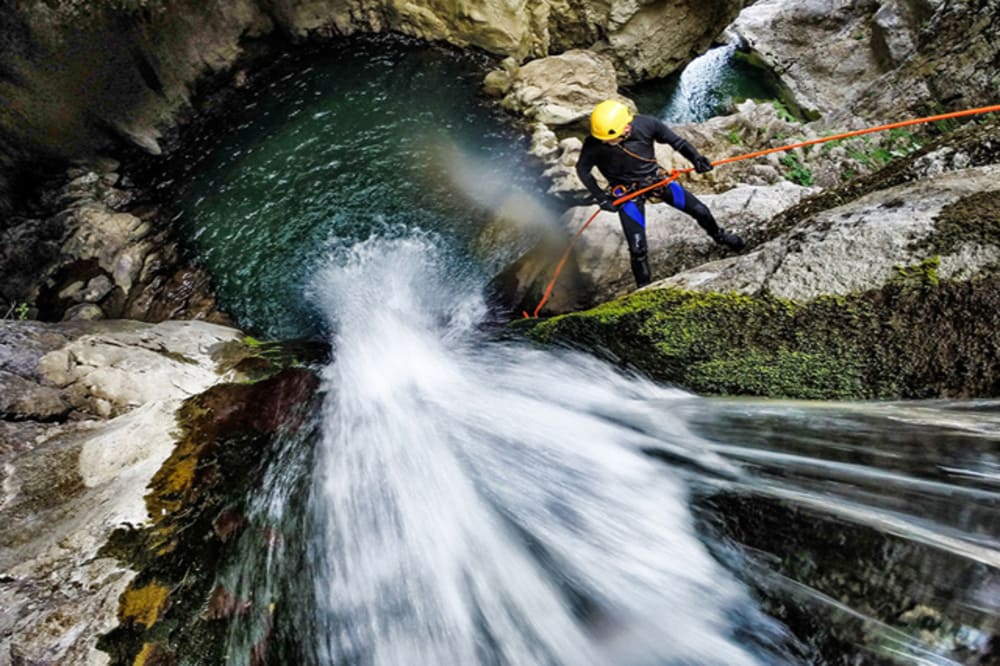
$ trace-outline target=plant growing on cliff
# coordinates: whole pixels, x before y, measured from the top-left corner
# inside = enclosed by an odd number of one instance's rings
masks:
[[[779,119],[790,123],[794,123],[798,121],[782,101],[776,99],[771,101]]]
[[[19,321],[23,321],[29,319],[30,309],[29,303],[24,302],[16,302],[11,304],[3,318],[5,320],[15,319]]]
[[[813,175],[811,170],[802,164],[797,156],[793,154],[786,154],[780,158],[780,162],[786,167],[785,177],[792,182],[807,187],[813,185],[814,180]]]

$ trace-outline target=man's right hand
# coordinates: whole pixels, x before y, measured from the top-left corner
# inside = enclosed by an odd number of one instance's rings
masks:
[[[601,209],[608,212],[617,212],[618,208],[614,203],[614,200],[611,198],[603,198],[598,201],[598,204]]]

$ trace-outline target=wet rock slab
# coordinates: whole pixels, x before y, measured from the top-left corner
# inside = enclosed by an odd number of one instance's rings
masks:
[[[0,658],[16,663],[98,663],[104,659],[93,650],[98,635],[114,626],[119,596],[135,574],[119,562],[98,553],[112,531],[124,524],[140,525],[146,521],[145,487],[175,446],[176,411],[185,399],[223,380],[213,353],[224,343],[241,340],[239,331],[201,322],[176,322],[159,326],[116,321],[91,323],[43,324],[35,322],[3,322],[0,328],[0,375],[5,386],[20,391],[15,398],[5,393],[0,433],[0,604],[4,609],[0,623]]]

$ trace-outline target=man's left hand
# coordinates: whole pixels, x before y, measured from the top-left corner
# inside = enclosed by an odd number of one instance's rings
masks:
[[[696,173],[701,174],[712,170],[713,166],[708,158],[702,155],[698,155],[693,161],[693,165]]]

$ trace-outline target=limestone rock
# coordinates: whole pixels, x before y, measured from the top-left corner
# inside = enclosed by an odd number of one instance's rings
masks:
[[[151,249],[148,245],[139,242],[151,232],[149,224],[128,213],[114,213],[98,206],[89,206],[79,210],[76,230],[62,248],[65,254],[78,259],[97,259],[99,264],[127,294],[142,268],[141,259]]]
[[[107,318],[104,312],[99,306],[92,303],[82,303],[68,309],[63,318],[64,321],[94,321]]]
[[[218,344],[240,339],[240,332],[201,322],[174,322],[155,326],[127,321],[49,325],[25,322],[0,322],[0,390],[6,412],[11,390],[32,404],[15,408],[33,417],[57,416],[63,389],[84,385],[89,402],[104,402],[119,415],[107,422],[87,421],[46,428],[20,429],[12,437],[32,436],[33,443],[11,441],[8,423],[0,431],[0,541],[0,604],[5,610],[0,621],[0,655],[12,655],[28,663],[90,664],[107,662],[107,656],[96,650],[96,638],[116,625],[119,597],[135,574],[116,560],[98,554],[112,530],[127,524],[139,526],[148,520],[144,497],[148,483],[175,447],[176,411],[184,399],[225,379],[212,355]],[[9,371],[26,367],[44,351],[34,380],[49,380],[58,387],[45,388]],[[3,352],[5,344],[16,347],[21,356]]]
[[[761,0],[744,9],[728,29],[780,76],[801,107],[823,114],[850,107],[855,97],[884,72],[877,53],[872,49],[871,24],[875,3],[858,3],[851,0],[806,0]]]
[[[1000,102],[1000,78],[995,64],[1000,56],[1000,43],[996,38],[996,26],[1000,19],[1000,5],[993,2],[953,3],[936,0],[914,0],[899,7],[899,18],[911,27],[907,36],[916,51],[904,62],[881,76],[859,96],[853,111],[864,115],[897,118],[910,117],[944,109],[971,108]],[[888,53],[902,54],[910,45],[905,38],[895,42],[885,39]]]
[[[881,58],[886,69],[901,65],[916,53],[920,23],[930,17],[929,10],[925,15],[920,11],[925,3],[890,0],[881,5],[872,18],[873,42],[877,53]]]
[[[70,391],[77,403],[98,413],[110,407],[111,413],[122,413],[139,405],[195,393],[216,379],[210,356],[212,348],[228,340],[237,339],[238,333],[231,329],[203,322],[185,321],[169,321],[152,326],[104,334],[98,332],[78,338],[65,347],[47,354],[38,363],[39,372],[52,383]]]
[[[729,30],[782,78],[799,104],[843,123],[859,114],[869,118],[905,118],[944,108],[971,107],[997,101],[998,81],[995,65],[1000,49],[993,26],[1000,20],[1000,7],[994,3],[948,3],[937,0],[892,0],[866,3],[777,0],[763,0],[744,9]]]
[[[744,255],[676,274],[657,284],[701,291],[768,292],[779,297],[803,301],[827,294],[846,294],[879,288],[904,274],[906,269],[919,266],[937,257],[936,278],[970,279],[996,266],[1000,260],[1000,242],[983,243],[978,239],[959,240],[953,250],[940,254],[933,241],[944,210],[978,193],[996,191],[1000,167],[989,166],[947,173],[929,181],[903,185],[870,194],[848,204],[828,210],[802,220],[794,229]]]
[[[501,102],[504,106],[532,120],[551,126],[569,125],[586,119],[595,105],[606,99],[619,99],[626,103],[633,104],[618,94],[618,80],[612,62],[606,57],[584,50],[573,50],[563,54],[534,60],[515,70],[511,77],[511,89]]]
[[[30,419],[40,421],[46,421],[59,418],[67,414],[72,407],[58,390],[26,379],[18,375],[0,370],[0,418],[18,420]]]

